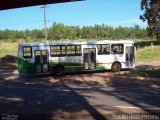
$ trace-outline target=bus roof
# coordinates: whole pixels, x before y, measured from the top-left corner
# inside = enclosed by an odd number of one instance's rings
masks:
[[[99,41],[75,41],[61,42],[38,42],[24,43],[20,43],[19,46],[42,46],[57,45],[70,45],[81,44],[86,45],[89,44],[87,45],[92,44],[107,44],[105,43],[110,44],[134,44],[134,42],[130,40],[117,40],[119,41],[115,40],[103,40]]]

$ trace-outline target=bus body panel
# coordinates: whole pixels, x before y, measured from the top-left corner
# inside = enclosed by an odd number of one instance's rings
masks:
[[[50,63],[49,61],[50,67],[52,67],[53,68],[58,65],[62,65],[64,67],[64,71],[67,72],[78,72],[83,70],[83,64],[82,60],[83,62],[82,56],[75,56],[77,57],[70,56],[67,56],[63,57],[54,57],[50,58]]]

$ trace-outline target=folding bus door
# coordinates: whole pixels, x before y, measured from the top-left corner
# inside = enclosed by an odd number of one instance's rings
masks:
[[[35,65],[36,73],[44,73],[48,72],[48,54],[47,50],[35,50]]]
[[[134,47],[132,46],[126,46],[126,66],[127,68],[131,68],[134,67],[134,62],[135,60],[134,57],[135,59],[134,54]]]

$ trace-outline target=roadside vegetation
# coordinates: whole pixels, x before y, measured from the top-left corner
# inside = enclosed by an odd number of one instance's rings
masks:
[[[134,25],[133,27],[122,27],[120,26],[115,28],[111,26],[105,25],[107,24],[98,25],[98,24],[91,26],[85,26],[81,27],[77,26],[67,26],[61,23],[56,23],[55,21],[51,27],[47,28],[48,40],[49,41],[59,41],[66,40],[64,41],[71,40],[100,40],[104,39],[111,40],[128,39],[132,39],[136,40],[143,39],[148,40],[152,38],[148,37],[147,28],[142,28],[138,25]],[[19,31],[17,30],[10,30],[6,29],[4,30],[0,30],[0,41],[7,42],[36,42],[43,41],[45,35],[43,29],[24,30]]]
[[[117,76],[121,76],[134,77],[142,77],[155,78],[160,78],[160,74],[158,73],[160,73],[160,69],[153,69],[151,70],[145,70],[137,71],[133,71],[128,73],[120,74],[115,75]]]
[[[1,44],[0,49],[0,57],[5,57],[7,55],[17,56],[18,47],[18,43],[12,43],[0,42],[0,46]]]
[[[160,46],[159,45],[157,46],[152,46],[154,47],[151,46],[142,48],[137,50],[136,55],[136,62],[148,62],[160,60]]]
[[[0,70],[3,69],[10,68],[14,69],[17,68],[18,64],[17,66],[17,61],[18,63],[17,57],[18,43],[10,43],[0,42],[1,47],[0,48]]]

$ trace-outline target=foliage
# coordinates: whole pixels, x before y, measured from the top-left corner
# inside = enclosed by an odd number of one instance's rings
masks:
[[[160,0],[141,0],[141,10],[145,11],[144,12],[144,14],[140,16],[140,19],[143,21],[147,21],[148,25],[149,25],[148,30],[148,35],[153,36],[154,36],[154,33],[159,41],[160,37]]]
[[[47,28],[48,40],[67,40],[86,39],[94,40],[109,39],[113,39],[111,40],[120,39],[148,39],[147,34],[147,29],[141,28],[137,25],[136,25],[133,27],[121,27],[121,26],[114,28],[110,26],[103,24],[102,25],[86,26],[81,27],[77,26],[66,26],[63,24],[54,22],[52,26],[49,28]],[[0,41],[13,42],[33,42],[42,41],[44,38],[44,32],[45,31],[36,29],[32,30],[22,30],[24,31],[11,30],[5,29],[7,30],[0,30]]]

